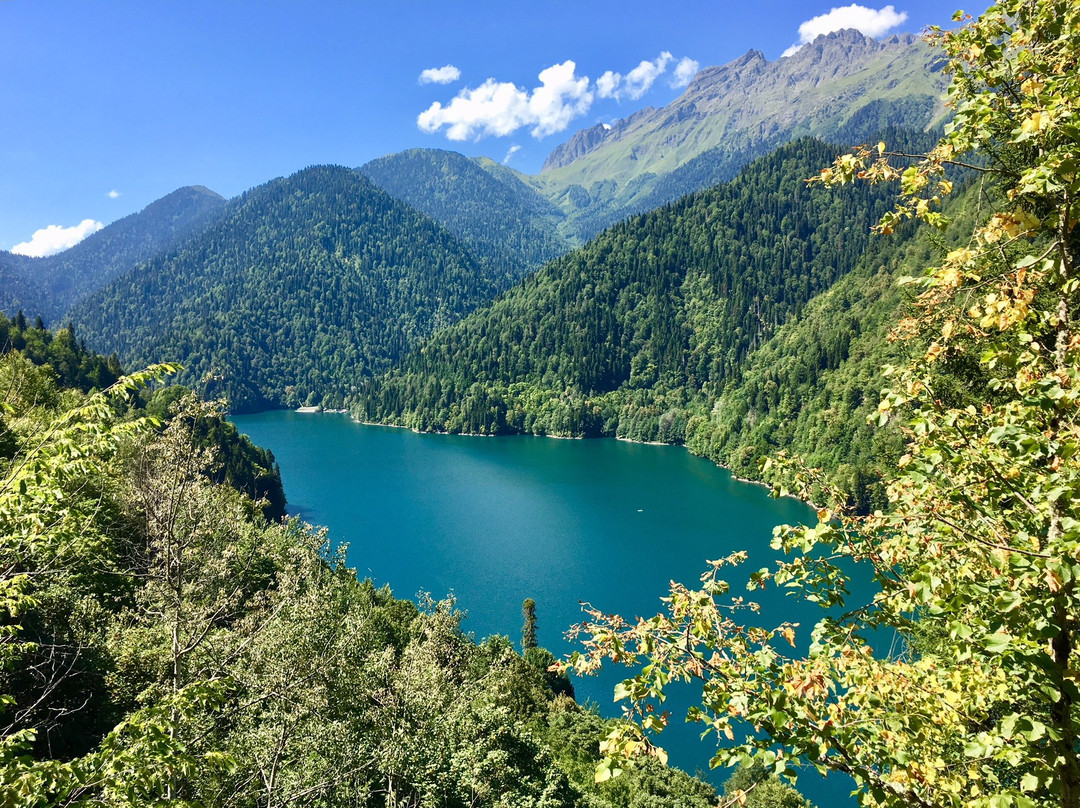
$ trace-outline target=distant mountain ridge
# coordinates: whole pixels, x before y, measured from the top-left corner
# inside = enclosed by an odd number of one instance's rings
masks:
[[[820,36],[791,55],[771,62],[755,49],[728,64],[701,70],[679,98],[662,108],[646,108],[608,126],[596,125],[580,131],[550,153],[539,175],[527,179],[566,213],[568,225],[585,238],[629,214],[655,208],[682,195],[729,179],[751,160],[798,137],[813,136],[840,143],[867,138],[884,127],[926,129],[943,115],[942,97],[945,85],[938,56],[913,35],[892,36],[880,42],[851,29]]]
[[[565,214],[512,171],[485,158],[470,159],[456,152],[432,149],[412,149],[371,161],[357,170],[390,194],[436,220],[467,245],[476,258],[496,273],[505,273],[517,280],[548,261],[565,253],[574,246],[556,232]]]
[[[139,263],[153,258],[175,247],[203,228],[212,224],[225,205],[225,198],[203,186],[188,186],[176,190],[149,205],[141,211],[119,219],[61,253],[41,258],[28,258],[0,252],[0,306],[9,313],[21,308],[27,316],[41,315],[46,322],[56,323],[79,301],[101,288]]]

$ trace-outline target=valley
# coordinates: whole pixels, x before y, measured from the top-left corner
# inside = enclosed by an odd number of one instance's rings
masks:
[[[757,49],[713,67],[667,50],[620,72],[549,61],[533,90],[433,59],[396,93],[423,100],[414,128],[462,148],[411,147],[377,156],[299,146],[341,134],[334,113],[356,120],[347,98],[277,73],[273,114],[252,127],[252,158],[277,132],[319,159],[227,196],[187,184],[121,219],[43,228],[0,260],[0,805],[438,808],[826,808],[1080,808],[1080,539],[1079,130],[1080,12],[1069,3],[1007,0],[919,36],[894,32],[908,13],[855,5],[804,19],[795,42],[773,60]],[[366,51],[281,39],[269,49],[300,76],[310,64]],[[536,174],[512,168],[518,130],[539,142],[584,117],[583,128],[553,145]],[[397,10],[312,10],[349,19],[372,54],[395,39],[355,22]],[[317,96],[322,107],[303,130],[288,128],[289,109]],[[501,162],[465,140],[505,137]],[[642,100],[662,75],[672,93],[655,107]],[[496,36],[504,56],[536,45]],[[440,10],[415,24],[438,40]],[[370,90],[361,72],[337,88]]]

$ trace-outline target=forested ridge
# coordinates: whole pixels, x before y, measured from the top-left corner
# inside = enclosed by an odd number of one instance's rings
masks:
[[[712,420],[742,406],[743,429],[754,425],[757,392],[742,390],[744,370],[754,365],[756,355],[795,329],[806,312],[823,310],[810,302],[858,269],[852,289],[882,273],[891,279],[897,263],[871,240],[870,229],[890,205],[888,195],[871,188],[828,190],[805,184],[837,150],[812,139],[785,146],[748,167],[733,181],[616,225],[579,250],[549,265],[486,307],[426,341],[386,375],[361,382],[351,409],[360,420],[397,422],[417,429],[486,434],[524,432],[559,435],[616,436],[637,440],[683,443],[719,461],[736,463],[741,473],[755,473],[758,451],[770,441],[759,430],[752,441],[734,437],[732,424],[720,439]],[[874,344],[884,342],[884,314],[860,326],[861,312],[840,310],[798,333],[796,352],[816,372],[841,365],[863,326]],[[884,309],[893,314],[898,299],[889,289],[891,281],[878,278],[861,298],[879,307],[873,292],[889,297]],[[805,387],[779,391],[788,409],[797,409],[810,392]],[[777,390],[776,383],[754,378],[745,383]],[[857,453],[839,453],[838,462],[858,462]],[[890,135],[907,143],[918,138],[893,130]]]
[[[3,418],[0,422],[0,695],[0,804],[7,806],[131,806],[170,803],[211,806],[465,806],[629,808],[707,808],[717,800],[712,787],[652,758],[630,765],[617,781],[596,782],[601,740],[616,724],[575,703],[568,680],[549,671],[553,656],[535,645],[535,606],[527,612],[520,650],[505,636],[476,641],[463,633],[453,601],[404,601],[356,576],[323,531],[271,514],[220,472],[235,429],[223,422],[220,407],[178,387],[159,387],[162,368],[123,377],[102,391],[94,372],[62,378],[60,369],[75,356],[86,369],[96,365],[64,329],[54,334],[21,322],[0,321],[9,341],[0,361]],[[807,808],[796,792],[773,781],[751,805]]]
[[[0,253],[0,310],[13,315],[20,309],[29,317],[42,316],[47,323],[55,324],[72,306],[140,263],[169,252],[215,222],[224,209],[225,199],[201,185],[179,189],[152,203],[142,210],[119,219],[70,248],[39,259]]]
[[[475,258],[497,274],[521,278],[547,261],[568,252],[572,245],[558,234],[558,225],[566,217],[557,207],[507,169],[487,161],[473,160],[455,152],[432,149],[413,149],[371,161],[357,170],[389,193],[439,222],[467,246]]]
[[[510,274],[489,274],[454,237],[430,219],[394,199],[355,171],[339,167],[313,167],[254,189],[231,201],[222,219],[171,254],[143,263],[73,309],[70,320],[97,350],[116,353],[131,367],[159,361],[181,361],[186,367],[179,379],[212,396],[225,396],[235,411],[308,403],[338,406],[354,378],[386,369],[421,337],[456,320],[512,283]]]

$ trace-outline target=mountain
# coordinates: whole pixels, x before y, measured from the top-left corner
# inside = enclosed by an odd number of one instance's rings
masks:
[[[511,171],[487,159],[473,160],[451,151],[428,149],[413,149],[369,162],[358,170],[390,194],[436,220],[469,247],[474,256],[492,272],[520,278],[549,260],[569,251],[573,246],[556,232],[565,214]]]
[[[879,42],[851,29],[820,36],[791,55],[771,62],[755,49],[726,65],[702,69],[681,96],[664,108],[647,108],[611,125],[597,125],[577,133],[551,153],[533,184],[567,214],[566,228],[586,237],[633,212],[651,209],[688,193],[728,179],[751,160],[803,135],[841,143],[857,142],[888,126],[923,130],[943,116],[942,95],[946,82],[940,71],[940,58],[913,35],[895,36]]]
[[[364,374],[383,371],[422,337],[464,315],[509,284],[509,277],[488,275],[458,240],[429,218],[393,198],[352,169],[322,165],[267,183],[229,202],[217,222],[169,254],[141,264],[84,301],[69,315],[81,335],[98,351],[116,352],[129,367],[173,359],[187,365],[180,380],[197,386],[200,392],[226,396],[235,411],[301,403],[338,404],[351,381]]]
[[[142,210],[114,222],[65,251],[49,257],[24,259],[10,276],[5,271],[8,259],[0,256],[0,307],[10,313],[21,307],[28,316],[40,315],[48,322],[57,322],[74,305],[137,264],[167,252],[213,222],[225,204],[224,198],[203,186],[190,186],[179,189],[152,203]]]
[[[0,250],[0,313],[13,314],[20,310],[29,311],[36,315],[40,309],[43,296],[39,281],[34,271],[40,260]]]
[[[706,414],[725,388],[738,378],[749,357],[817,296],[854,268],[870,242],[869,228],[891,204],[888,191],[866,186],[830,191],[803,181],[830,162],[836,147],[803,139],[751,164],[733,181],[615,225],[581,249],[546,266],[491,304],[429,339],[385,376],[361,381],[353,403],[353,413],[363,420],[391,421],[420,429],[481,433],[525,432],[564,435],[616,435],[635,439],[683,442],[691,430],[688,417]]]

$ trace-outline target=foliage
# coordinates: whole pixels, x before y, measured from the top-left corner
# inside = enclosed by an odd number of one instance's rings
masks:
[[[642,723],[628,724],[607,746],[611,759],[658,752],[648,734],[665,722],[649,709],[671,679],[700,679],[704,686],[702,704],[691,713],[707,730],[738,742],[719,747],[714,763],[750,760],[781,774],[800,764],[852,774],[865,805],[992,806],[1080,805],[1080,694],[1075,673],[1080,614],[1078,425],[1080,338],[1074,326],[1080,256],[1077,103],[1080,98],[1080,8],[1071,3],[1004,0],[961,28],[931,35],[948,55],[955,120],[934,150],[899,169],[885,144],[839,158],[821,177],[826,181],[900,179],[902,200],[880,227],[887,232],[907,218],[945,226],[940,200],[954,189],[946,170],[961,161],[983,176],[993,207],[972,229],[970,240],[911,283],[918,292],[916,312],[897,323],[896,337],[917,347],[908,363],[892,372],[892,387],[877,408],[880,422],[905,414],[906,452],[888,489],[889,509],[857,518],[834,499],[819,510],[817,526],[777,529],[775,547],[798,555],[750,577],[754,586],[779,585],[831,609],[812,632],[808,654],[797,651],[797,626],[786,623],[767,629],[741,622],[752,606],[738,597],[726,603],[722,566],[743,560],[742,553],[711,563],[699,589],[672,586],[666,614],[632,624],[596,613],[586,628],[586,648],[569,665],[586,672],[608,657],[645,666],[616,690]],[[847,579],[871,571],[880,589],[869,604],[849,604]],[[956,388],[949,365],[975,364],[986,391]],[[886,654],[878,644],[895,631],[901,652]],[[814,476],[799,472],[800,491]]]
[[[138,806],[161,804],[228,806],[534,806],[540,808],[707,805],[713,789],[683,773],[645,766],[630,786],[605,789],[591,780],[598,753],[593,730],[608,731],[603,720],[574,703],[568,681],[549,670],[552,654],[535,646],[520,656],[505,637],[476,643],[462,631],[453,602],[400,601],[343,565],[345,548],[331,549],[325,533],[295,521],[267,522],[245,494],[216,480],[219,408],[178,387],[146,391],[156,371],[127,376],[105,391],[88,394],[60,386],[53,370],[13,350],[0,357],[0,382],[11,449],[0,465],[0,797],[4,806]]]
[[[61,385],[76,388],[88,393],[91,389],[103,389],[117,382],[123,371],[115,354],[107,359],[88,350],[84,340],[76,340],[74,328],[69,325],[54,333],[39,324],[29,325],[20,310],[12,320],[0,313],[0,354],[12,350],[21,353],[37,365],[47,365],[51,367]]]

